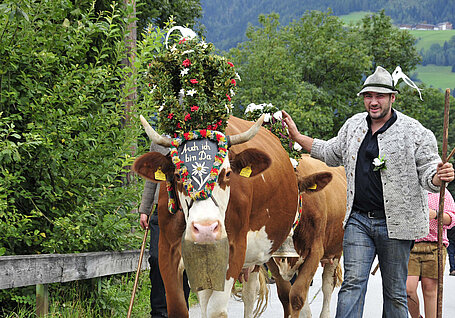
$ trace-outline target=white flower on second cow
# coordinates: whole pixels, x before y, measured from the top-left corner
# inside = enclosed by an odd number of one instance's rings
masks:
[[[257,105],[253,103],[250,103],[247,107],[245,111],[245,113],[252,112],[256,110],[262,110],[264,106],[262,105],[264,104],[261,104]]]
[[[302,148],[302,146],[296,142],[295,142],[293,146],[293,149],[297,151],[300,151]]]
[[[273,116],[274,118],[281,121],[282,119],[282,114],[281,110],[276,112],[273,114]]]
[[[298,161],[296,159],[292,158],[290,158],[291,164],[293,165],[294,169],[298,166]]]
[[[189,68],[183,68],[185,69],[181,70],[180,75],[183,76],[188,74],[189,70]]]

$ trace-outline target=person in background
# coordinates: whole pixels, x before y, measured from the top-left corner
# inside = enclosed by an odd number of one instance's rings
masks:
[[[428,193],[429,219],[430,232],[426,237],[415,240],[415,244],[410,255],[408,269],[408,276],[406,284],[406,288],[408,297],[408,308],[412,318],[420,318],[420,304],[417,292],[418,282],[420,279],[424,302],[424,310],[426,318],[436,318],[437,310],[438,263],[438,228],[437,213],[439,206],[439,193]],[[455,203],[449,191],[446,189],[444,197],[443,232],[443,267],[445,267],[446,249],[449,244],[447,237],[447,229],[454,227],[455,223]]]
[[[455,227],[453,227],[447,231],[447,235],[449,242],[449,246],[448,244],[447,250],[449,261],[450,268],[449,275],[451,276],[455,276]]]
[[[158,249],[159,233],[158,216],[156,206],[158,201],[158,197],[160,184],[146,180],[139,209],[140,217],[140,226],[144,229],[149,228],[150,232],[150,240],[149,259],[150,269],[151,291],[150,295],[151,313],[151,318],[168,318],[167,311],[165,288],[159,269],[158,258]],[[186,273],[184,271],[183,280],[183,286],[185,298],[187,302],[187,308],[190,290]],[[152,143],[150,150],[152,152],[159,152],[165,155],[170,151],[166,148]],[[149,218],[149,214],[153,211],[155,212]]]
[[[344,166],[347,178],[347,203],[345,219],[343,225],[345,230],[343,242],[344,278],[338,297],[336,318],[362,318],[366,291],[372,264],[377,254],[381,271],[383,291],[383,317],[392,318],[408,318],[406,286],[407,268],[410,252],[415,239],[426,236],[429,230],[428,201],[427,191],[438,192],[443,180],[448,183],[454,179],[454,170],[451,163],[442,163],[438,153],[437,141],[433,133],[424,127],[417,121],[392,108],[398,91],[394,86],[392,75],[379,65],[373,74],[367,77],[362,88],[357,95],[362,97],[366,112],[356,114],[346,121],[335,137],[326,141],[309,137],[300,133],[290,115],[283,111],[283,120],[288,128],[290,138],[298,143],[313,157],[323,161],[330,166]]]

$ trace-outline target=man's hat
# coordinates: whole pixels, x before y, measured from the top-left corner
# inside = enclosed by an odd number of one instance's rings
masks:
[[[365,81],[361,91],[356,95],[359,96],[366,92],[374,92],[379,93],[396,94],[400,92],[394,87],[392,76],[387,70],[380,66],[378,66],[373,74],[368,77]]]

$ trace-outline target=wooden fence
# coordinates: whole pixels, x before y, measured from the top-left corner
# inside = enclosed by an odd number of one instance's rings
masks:
[[[36,285],[36,311],[38,316],[43,316],[48,313],[48,288],[47,284],[53,283],[74,281],[136,271],[138,266],[140,250],[130,250],[122,252],[98,252],[74,254],[52,254],[26,255],[4,256],[0,257],[0,289],[4,289]],[[148,262],[143,260],[141,270],[148,269]],[[148,255],[147,250],[143,254]]]

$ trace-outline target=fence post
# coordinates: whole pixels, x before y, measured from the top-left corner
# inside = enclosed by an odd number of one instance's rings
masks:
[[[36,287],[36,313],[38,317],[43,317],[48,314],[49,305],[48,292],[48,284],[37,284]]]

